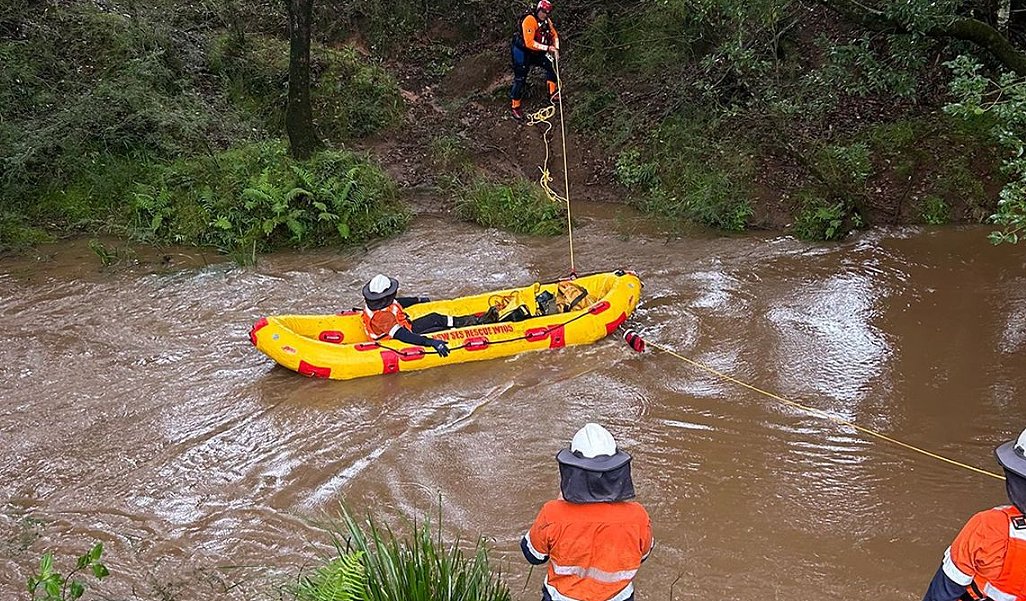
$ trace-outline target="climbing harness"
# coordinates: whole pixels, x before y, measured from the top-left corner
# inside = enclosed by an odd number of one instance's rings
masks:
[[[557,106],[552,104],[527,115],[528,119],[525,125],[532,126],[544,123],[546,128],[542,135],[545,148],[545,159],[543,164],[540,168],[541,173],[539,184],[550,201],[554,203],[560,202],[565,204],[567,211],[570,269],[570,276],[576,276],[574,257],[572,222],[571,214],[570,189],[566,148],[565,122],[562,104],[562,90],[558,59],[550,59],[553,63],[556,76],[558,102],[565,184],[565,196],[561,196],[551,188],[552,179],[548,165],[550,153],[549,146],[549,134],[553,127],[551,120],[556,114]]]
[[[1006,480],[1002,475],[955,460],[896,439],[877,431],[858,425],[851,421],[830,414],[826,412],[786,398],[740,380],[704,364],[684,356],[658,343],[648,341],[647,344],[692,366],[714,375],[721,379],[743,387],[807,413],[853,429],[868,436],[880,439],[906,449],[979,474],[1002,480]]]

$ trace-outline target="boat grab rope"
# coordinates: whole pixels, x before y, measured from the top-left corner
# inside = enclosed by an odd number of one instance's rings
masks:
[[[570,192],[566,146],[565,123],[562,101],[562,89],[558,58],[552,60],[556,77],[559,115],[565,184],[565,196],[561,196],[551,188],[552,179],[548,165],[550,153],[549,146],[549,134],[553,127],[551,120],[556,114],[557,106],[552,104],[528,115],[526,124],[530,126],[545,124],[546,128],[542,136],[545,148],[545,157],[544,162],[540,169],[541,173],[539,184],[549,200],[554,203],[564,203],[566,207],[569,248],[570,272],[572,276],[576,275],[574,257],[573,234],[571,213]]]
[[[849,420],[830,414],[826,412],[786,398],[740,380],[697,361],[691,359],[655,342],[647,341],[647,344],[692,366],[707,372],[719,378],[760,394],[812,415],[826,419],[836,424],[849,427],[865,435],[888,442],[903,448],[979,474],[1002,480],[1006,479],[1002,475],[955,460],[894,438],[875,430],[861,426]]]

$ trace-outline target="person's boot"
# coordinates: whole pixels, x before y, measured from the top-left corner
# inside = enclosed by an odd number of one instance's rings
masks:
[[[453,328],[460,328],[498,322],[499,313],[497,307],[490,307],[488,311],[479,316],[475,315],[457,316],[453,316]]]
[[[525,111],[522,107],[512,107],[511,110],[511,115],[513,119],[519,122],[524,123],[527,119]]]
[[[488,311],[481,315],[477,317],[477,325],[489,324],[498,322],[499,318],[499,311],[497,307],[491,306]]]
[[[554,105],[559,103],[560,99],[559,90],[552,92],[550,96],[550,100],[551,104],[555,104]]]

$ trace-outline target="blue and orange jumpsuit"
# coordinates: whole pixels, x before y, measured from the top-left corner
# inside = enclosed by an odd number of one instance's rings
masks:
[[[978,513],[969,520],[946,551],[941,564],[925,596],[923,601],[970,601],[988,599],[995,601],[1026,601],[1026,517],[1013,506],[1003,506]]]
[[[515,32],[511,45],[511,54],[514,77],[510,94],[513,109],[520,107],[528,74],[532,66],[542,67],[545,71],[550,96],[557,91],[557,79],[553,66],[546,56],[551,47],[559,48],[558,34],[549,17],[540,22],[535,11],[527,14],[521,19],[519,27]]]
[[[528,561],[535,565],[550,562],[541,597],[545,601],[634,601],[633,578],[653,547],[650,519],[646,511],[639,503],[631,501],[588,503],[571,503],[561,500],[553,500],[544,505],[530,530],[521,540],[521,548]]]

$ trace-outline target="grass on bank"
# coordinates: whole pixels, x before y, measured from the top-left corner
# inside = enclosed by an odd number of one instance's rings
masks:
[[[565,205],[548,199],[537,183],[521,178],[514,178],[503,181],[496,181],[477,174],[465,182],[455,178],[449,187],[456,199],[456,213],[459,218],[487,227],[495,227],[522,234],[541,235],[558,235],[564,233],[567,227]]]
[[[748,184],[754,171],[748,153],[743,148],[715,142],[711,129],[716,126],[697,110],[665,121],[651,132],[638,146],[622,151],[617,158],[615,176],[631,193],[631,203],[644,211],[675,219],[690,221],[729,231],[744,230],[751,212]]]
[[[479,538],[471,548],[458,538],[450,540],[443,537],[440,523],[433,525],[426,519],[412,524],[404,537],[370,519],[360,523],[344,506],[339,517],[326,526],[336,551],[311,575],[302,579],[297,596],[304,601],[510,601],[511,594],[500,574],[492,573],[486,540]]]

